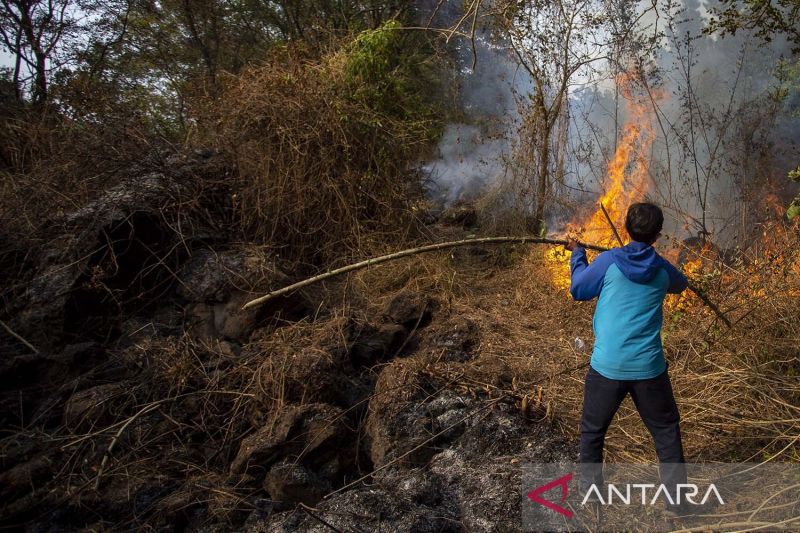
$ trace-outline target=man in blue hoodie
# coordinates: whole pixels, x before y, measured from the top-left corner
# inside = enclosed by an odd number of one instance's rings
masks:
[[[571,294],[575,300],[584,301],[598,297],[593,323],[595,342],[585,383],[580,446],[580,461],[582,465],[581,487],[585,492],[594,482],[602,492],[602,466],[604,441],[607,430],[623,399],[630,394],[641,417],[653,438],[661,469],[662,482],[668,488],[687,481],[679,425],[679,415],[668,374],[661,341],[662,306],[666,293],[680,293],[688,286],[687,278],[667,261],[658,255],[652,245],[660,235],[663,224],[663,214],[659,207],[649,203],[635,203],[628,208],[625,226],[631,240],[629,244],[600,254],[590,265],[587,260],[585,250],[572,240],[567,247],[571,252]]]

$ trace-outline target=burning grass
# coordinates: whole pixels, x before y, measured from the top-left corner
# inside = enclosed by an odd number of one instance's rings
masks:
[[[664,344],[681,413],[687,458],[694,461],[799,460],[797,440],[800,436],[800,387],[797,377],[800,370],[800,321],[797,313],[800,272],[797,267],[800,240],[794,231],[784,231],[777,258],[763,250],[753,250],[730,266],[708,257],[687,273],[696,281],[702,283],[735,324],[731,330],[717,323],[713,314],[691,297],[680,299],[665,308]],[[571,302],[563,289],[553,288],[550,274],[549,251],[534,250],[519,267],[496,281],[499,290],[496,296],[482,299],[487,308],[482,319],[495,325],[483,328],[483,349],[505,360],[521,388],[547,374],[555,376],[545,388],[545,397],[569,434],[576,437],[582,402],[583,370],[561,375],[562,370],[574,368],[590,356],[576,347],[576,339],[581,339],[590,351],[593,304]],[[625,401],[607,439],[609,457],[616,461],[646,461],[655,459],[651,441],[630,400]]]

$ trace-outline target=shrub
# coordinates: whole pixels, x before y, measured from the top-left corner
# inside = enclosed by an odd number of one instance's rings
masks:
[[[421,40],[401,31],[398,24],[391,21],[380,28],[365,32],[321,60],[306,60],[297,50],[279,49],[262,65],[226,79],[220,99],[201,112],[205,119],[213,119],[213,127],[200,127],[199,142],[212,144],[231,160],[236,170],[234,186],[236,215],[244,237],[283,248],[287,258],[320,264],[369,247],[369,242],[408,237],[415,232],[411,204],[422,190],[412,164],[431,145],[441,127],[435,101],[422,95],[433,94],[435,63],[432,54],[421,53]]]

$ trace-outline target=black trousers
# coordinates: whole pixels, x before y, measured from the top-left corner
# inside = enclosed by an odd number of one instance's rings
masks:
[[[586,376],[580,442],[581,488],[586,491],[593,482],[602,490],[603,477],[602,472],[603,450],[606,432],[623,399],[630,394],[643,421],[653,438],[660,465],[661,482],[673,493],[675,485],[686,483],[686,472],[679,425],[680,418],[667,370],[655,378],[639,380],[614,380],[606,378],[590,367]]]

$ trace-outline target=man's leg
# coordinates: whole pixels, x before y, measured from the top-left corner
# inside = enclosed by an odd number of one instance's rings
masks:
[[[654,439],[655,446],[660,465],[661,482],[669,489],[674,500],[677,488],[676,484],[686,484],[686,472],[679,425],[680,417],[667,371],[655,378],[637,381],[632,384],[631,391],[632,398],[643,421]]]
[[[603,451],[605,435],[612,420],[627,392],[624,383],[617,380],[612,380],[604,377],[590,367],[585,379],[583,410],[581,425],[580,456],[581,470],[581,489],[586,491],[594,482],[602,492],[602,471]]]

